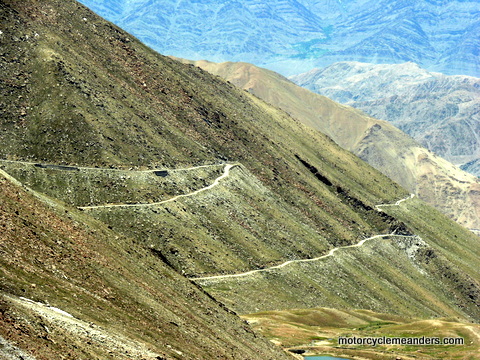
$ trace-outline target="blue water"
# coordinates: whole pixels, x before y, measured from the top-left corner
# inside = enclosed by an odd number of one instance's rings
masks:
[[[308,356],[303,358],[306,360],[348,360],[350,359],[334,357],[326,356]]]

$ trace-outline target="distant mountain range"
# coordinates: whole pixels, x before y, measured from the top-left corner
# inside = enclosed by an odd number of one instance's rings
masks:
[[[480,158],[480,79],[467,76],[447,76],[437,73],[429,72],[413,63],[390,65],[378,65],[353,62],[340,62],[323,69],[318,69],[290,78],[297,84],[342,103],[362,110],[375,118],[387,120],[414,138],[425,147],[454,163],[461,165]],[[478,167],[469,166],[465,169],[479,177]]]
[[[462,335],[467,346],[428,348],[430,359],[474,359],[480,345],[476,323],[480,322],[480,252],[477,235],[451,220],[323,134],[255,96],[193,65],[186,65],[156,53],[113,24],[106,22],[74,0],[1,0],[0,5],[0,127],[0,359],[170,359],[281,360],[294,359],[278,345],[277,335],[256,332],[236,315],[282,310],[311,315],[310,309],[329,308],[330,319],[344,328],[343,334],[352,334],[350,329],[368,328],[378,335],[379,325],[392,324],[404,334],[423,336]],[[325,119],[333,125],[346,107],[328,100],[332,107],[325,106]],[[357,321],[350,327],[342,318],[345,311],[370,319],[373,326]],[[436,328],[438,317],[463,325],[459,332]],[[372,141],[392,124],[381,122],[370,127]],[[387,348],[390,358],[413,358],[405,350]],[[368,355],[361,349],[361,357],[386,358],[383,347]],[[350,109],[351,118],[371,119],[359,111]],[[340,124],[333,131],[360,134]],[[434,191],[456,193],[458,189],[430,187]],[[317,334],[338,338],[326,328]],[[324,353],[339,352],[337,342]],[[278,330],[291,335],[289,323]],[[468,195],[480,196],[473,185]],[[358,348],[352,348],[348,356],[360,353]],[[350,120],[351,127],[365,125]],[[422,162],[433,160],[420,156]]]
[[[473,160],[467,163],[462,165],[461,168],[465,171],[475,174],[480,177],[480,159],[475,159],[477,160]]]
[[[153,48],[162,53],[190,59],[205,59],[213,61],[247,61],[289,75],[307,71],[314,67],[323,67],[339,61],[358,61],[376,63],[400,63],[412,61],[428,69],[448,74],[461,74],[480,76],[478,53],[480,38],[480,5],[479,1],[383,0],[318,1],[314,0],[278,0],[266,2],[257,0],[237,1],[212,0],[202,1],[145,0],[119,1],[82,0],[80,1],[101,15],[125,29]]]

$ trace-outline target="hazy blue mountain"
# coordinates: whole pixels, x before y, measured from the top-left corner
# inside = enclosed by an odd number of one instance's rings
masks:
[[[461,75],[446,75],[428,71],[411,62],[402,64],[386,65],[379,65],[355,62],[339,62],[322,69],[316,69],[290,78],[297,84],[342,103],[361,109],[373,117],[389,121],[402,130],[413,137],[424,146],[450,161],[457,164],[463,164],[480,158],[480,79]],[[463,169],[479,176],[478,161]]]
[[[338,61],[357,61],[375,63],[399,63],[413,61],[428,69],[449,74],[464,74],[480,77],[479,53],[480,33],[480,2],[475,0],[456,1],[436,0],[326,0],[283,0],[263,1],[255,0],[237,1],[215,0],[130,0],[117,1],[81,0],[85,5],[132,33],[146,43],[162,53],[186,58],[219,61],[246,61],[273,69],[287,75],[303,72],[315,67],[323,67]]]
[[[479,51],[479,38],[478,34],[480,3],[476,1],[383,0],[379,2],[369,2],[367,7],[362,9],[356,13],[351,13],[351,18],[337,25],[335,40],[341,44],[341,49],[330,52],[324,56],[320,63],[324,65],[339,61],[356,61],[376,63],[400,63],[408,61],[412,61],[427,69],[449,74],[462,74],[479,76],[480,70],[478,57]]]
[[[473,174],[477,176],[478,177],[480,177],[480,159],[475,159],[461,166],[461,169],[468,172]]]
[[[87,0],[82,2],[136,36],[149,45],[163,53],[193,58],[206,57],[221,60],[238,57],[259,61],[264,58],[271,58],[279,56],[288,57],[295,56],[299,52],[290,44],[298,44],[305,40],[323,41],[326,37],[321,19],[308,10],[297,1],[281,0],[265,2],[257,0],[239,1],[174,1],[138,0],[115,3],[111,1],[103,2],[92,0]]]

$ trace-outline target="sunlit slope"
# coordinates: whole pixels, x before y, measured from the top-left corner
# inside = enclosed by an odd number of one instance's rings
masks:
[[[267,359],[288,358],[280,350],[276,349],[265,340],[253,335],[250,329],[236,316],[165,264],[159,256],[136,241],[111,230],[107,226],[78,211],[65,208],[52,201],[47,205],[6,179],[2,173],[0,177],[0,222],[2,229],[0,233],[0,308],[0,335],[37,359],[81,358],[96,359],[174,359],[180,357],[186,359],[211,358],[212,354],[231,359],[246,358],[257,359],[260,353]]]
[[[311,176],[312,185],[318,187],[317,192],[311,194],[318,210],[315,219],[304,216],[313,211],[304,198],[297,196],[294,200],[299,209],[267,187],[241,164],[212,165],[199,168],[162,170],[169,174],[164,177],[157,177],[154,171],[85,168],[75,167],[69,170],[59,167],[1,160],[0,166],[24,184],[38,191],[59,199],[106,223],[112,228],[140,241],[146,246],[162,253],[166,260],[180,271],[190,276],[244,271],[276,264],[292,258],[311,258],[327,252],[331,248],[355,243],[361,238],[374,234],[405,229],[403,224],[353,198],[338,185],[326,185],[307,170],[302,170],[306,179]]]
[[[455,164],[464,164],[478,158],[479,150],[479,127],[480,79],[461,75],[450,76],[425,70],[414,63],[373,65],[355,62],[340,62],[323,69],[314,69],[306,73],[297,75],[290,78],[293,82],[314,92],[328,97],[334,100],[361,110],[375,118],[386,120],[411,136],[423,146]]]
[[[406,195],[405,191],[356,157],[337,146],[330,138],[305,126],[253,96],[193,66],[184,65],[153,52],[125,33],[73,2],[38,2],[11,3],[18,12],[8,11],[8,4],[3,6],[10,29],[5,40],[4,74],[20,74],[13,80],[2,84],[7,95],[1,101],[4,106],[1,156],[6,159],[56,164],[111,167],[126,169],[176,169],[208,164],[217,164],[227,160],[241,164],[248,176],[240,195],[257,199],[262,191],[268,192],[273,204],[282,204],[274,222],[279,225],[283,216],[291,219],[292,227],[277,239],[275,226],[266,231],[268,218],[261,213],[268,207],[258,207],[252,199],[236,216],[227,214],[239,200],[235,199],[227,204],[217,223],[235,221],[237,226],[244,227],[244,218],[258,217],[257,225],[244,231],[259,244],[274,239],[280,249],[283,242],[294,244],[280,255],[248,261],[251,268],[286,258],[320,255],[324,249],[341,244],[353,243],[359,238],[390,230],[396,221],[380,216],[373,208],[375,204],[397,199]],[[80,172],[70,171],[67,179],[39,173],[40,178],[31,181],[42,190],[75,206],[96,205],[126,201],[151,202],[161,195],[158,191],[134,190],[129,194],[118,195],[118,190],[133,180],[112,181],[110,189],[105,179],[87,180]],[[126,225],[135,218],[113,209],[105,218],[113,219],[111,225],[126,228],[130,236],[137,235],[146,245],[150,244],[137,227]],[[208,233],[208,242],[233,237],[233,243],[245,238],[244,232],[235,232],[213,224]],[[298,251],[295,239],[300,227],[313,234]],[[202,187],[201,183],[184,185],[176,180],[177,187],[164,191],[164,195],[173,196],[170,190],[185,191]],[[196,241],[201,231],[194,231],[187,237],[173,239],[183,249],[189,241]],[[166,231],[159,227],[161,234],[177,233],[178,222],[171,217]],[[166,238],[155,236],[155,247],[166,248]],[[201,209],[200,217],[217,209],[218,203]],[[26,181],[29,169],[14,175]],[[199,180],[206,183],[212,178],[208,176]],[[228,260],[222,258],[220,263],[229,264]]]
[[[416,198],[411,198],[398,205],[382,206],[382,211],[395,216],[412,229],[415,236],[400,236],[396,233],[368,240],[360,246],[339,248],[333,255],[309,262],[293,262],[283,267],[241,276],[204,278],[197,281],[210,293],[241,313],[251,313],[261,311],[288,308],[332,307],[342,309],[358,308],[407,316],[420,316],[426,318],[444,316],[477,321],[479,315],[477,303],[479,298],[478,237],[429,207]],[[261,303],[254,301],[260,297],[264,299]]]
[[[407,135],[387,122],[372,118],[357,110],[334,102],[324,97],[297,86],[279,74],[245,63],[224,63],[220,64],[197,60],[194,64],[233,83],[272,104],[279,107],[300,121],[331,136],[338,144],[356,154],[383,173],[464,226],[476,229],[480,224],[480,213],[478,191],[480,184],[478,178],[463,171],[424,148]]]
[[[478,319],[478,271],[472,265],[479,256],[472,244],[477,238],[454,223],[447,221],[452,237],[445,231],[434,241],[426,237],[418,246],[428,250],[436,244],[447,246],[455,241],[460,247],[474,249],[464,264],[458,261],[462,254],[456,246],[451,256],[427,272],[425,266],[410,259],[408,250],[417,246],[411,218],[400,219],[378,210],[377,204],[392,204],[403,198],[414,201],[404,189],[318,131],[308,127],[256,97],[196,67],[182,64],[155,53],[130,36],[72,1],[24,2],[9,1],[0,5],[4,22],[10,29],[6,38],[1,65],[10,80],[1,84],[6,96],[0,99],[3,108],[0,150],[2,168],[25,186],[32,188],[51,204],[62,203],[61,212],[72,216],[79,223],[94,224],[118,239],[134,239],[134,248],[125,250],[126,261],[137,262],[145,276],[144,288],[156,295],[157,282],[170,275],[156,274],[167,265],[192,278],[230,274],[277,266],[287,261],[306,260],[322,256],[338,248],[349,247],[335,252],[350,257],[339,265],[289,271],[281,283],[291,285],[283,295],[269,281],[247,287],[212,289],[214,295],[236,309],[291,307],[299,305],[306,294],[304,306],[320,306],[312,294],[323,294],[317,298],[342,306],[357,306],[394,312],[410,312],[413,303],[425,317],[446,314],[464,319]],[[193,334],[173,320],[186,335],[173,334],[180,340],[169,345],[176,350]],[[105,262],[122,268],[124,260],[120,253],[117,257],[105,256]],[[225,329],[215,323],[203,333],[209,339]],[[439,215],[428,224],[440,229],[447,220]],[[90,232],[99,246],[110,246],[107,238],[95,237],[94,229]],[[166,303],[184,301],[184,294],[173,293]],[[345,281],[336,281],[333,269],[344,269]],[[248,335],[230,357],[243,359],[241,347]],[[259,346],[269,359],[276,356],[256,342],[251,351]],[[192,351],[191,357],[209,358],[199,349]],[[151,332],[152,325],[146,320],[140,331]],[[361,247],[350,247],[367,238],[373,239]],[[100,273],[115,279],[117,273],[106,270]],[[18,282],[35,283],[28,278],[18,275]],[[373,257],[368,252],[369,246],[378,247]],[[313,279],[324,279],[322,284],[312,285]],[[196,289],[187,294],[196,299]],[[150,284],[149,276],[160,278]],[[32,244],[25,237],[25,249]],[[337,261],[337,257],[329,257],[327,261]],[[15,284],[10,292],[19,292]],[[128,288],[136,296],[141,292]],[[461,292],[470,285],[471,292]]]

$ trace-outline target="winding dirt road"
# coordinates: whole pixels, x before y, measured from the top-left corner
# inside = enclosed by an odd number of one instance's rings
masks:
[[[243,273],[225,275],[221,275],[205,277],[194,278],[190,278],[190,280],[196,281],[215,280],[229,278],[250,276],[256,273],[272,271],[272,270],[279,269],[291,264],[306,262],[312,262],[324,259],[333,256],[336,251],[356,247],[360,247],[368,241],[380,238],[390,237],[413,238],[419,238],[415,235],[411,236],[403,235],[398,235],[394,233],[386,234],[378,235],[368,238],[362,240],[356,244],[340,247],[333,248],[325,255],[316,258],[308,259],[289,260],[279,265],[273,266],[272,267],[254,270]]]
[[[376,210],[379,211],[384,211],[380,208],[382,207],[393,206],[399,206],[401,203],[410,199],[413,199],[415,196],[416,195],[412,193],[407,197],[403,199],[397,201],[396,203],[392,204],[383,204],[375,205]]]
[[[110,172],[114,171],[123,172],[133,171],[138,172],[152,172],[161,170],[165,170],[169,172],[185,171],[196,170],[194,169],[213,167],[222,165],[220,164],[200,165],[187,168],[182,168],[168,169],[170,168],[162,169],[134,170],[111,168],[90,167],[70,165],[66,165],[43,163],[25,161],[13,160],[0,159],[0,163],[8,163],[26,165],[35,166],[39,166],[45,168],[53,168],[57,170],[62,170],[62,167],[67,168],[74,168],[80,170],[89,170]]]
[[[86,210],[103,208],[124,207],[144,207],[160,205],[165,203],[172,202],[180,198],[193,196],[204,191],[208,190],[213,188],[219,184],[221,180],[229,176],[230,169],[239,165],[235,164],[227,164],[225,166],[223,174],[214,180],[214,182],[208,186],[192,192],[186,194],[178,195],[169,199],[158,202],[150,203],[128,204],[110,204],[93,206],[79,207],[77,209]],[[204,166],[194,167],[196,168],[207,167],[211,165],[206,165]],[[186,168],[181,170],[187,170]]]
[[[415,235],[411,236],[403,235],[398,235],[394,233],[377,235],[362,240],[356,244],[341,247],[337,247],[332,249],[325,255],[318,257],[310,259],[306,259],[290,260],[278,265],[267,268],[259,269],[237,274],[220,275],[204,277],[190,278],[190,280],[195,281],[203,281],[223,279],[230,278],[250,276],[254,274],[262,272],[266,272],[282,268],[291,264],[305,262],[312,262],[324,259],[333,256],[336,251],[345,249],[363,246],[366,242],[372,240],[380,238],[390,237],[413,238],[419,238]],[[411,194],[406,198],[399,200],[393,204],[381,204],[376,206],[376,211],[384,211],[379,208],[385,206],[399,206],[403,202],[413,198],[415,194]]]

